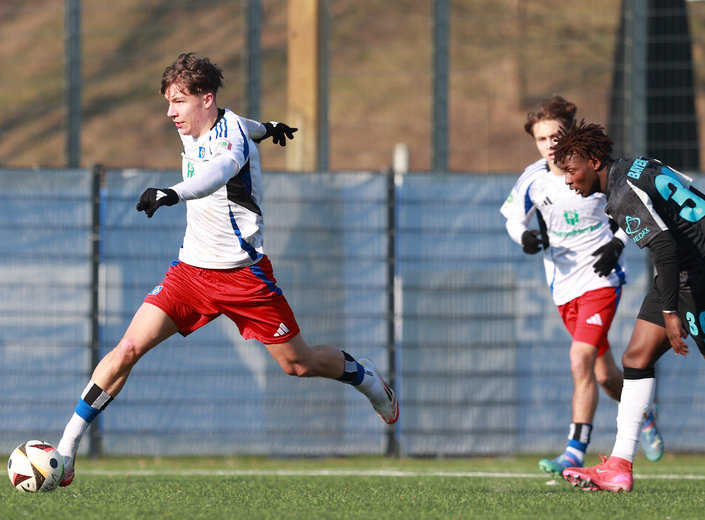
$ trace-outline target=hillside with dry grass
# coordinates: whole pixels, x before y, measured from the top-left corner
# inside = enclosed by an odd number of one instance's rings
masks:
[[[451,2],[450,170],[466,172],[516,172],[537,158],[532,142],[522,129],[524,113],[537,101],[555,92],[577,103],[580,117],[599,122],[606,122],[616,32],[619,20],[619,3],[607,0],[578,3],[518,0],[471,0]],[[225,87],[218,96],[218,105],[239,112],[243,106],[242,50],[243,46],[243,8],[241,0],[82,0],[83,91],[82,166],[100,163],[110,167],[179,168],[180,143],[158,90],[162,72],[180,53],[194,51],[218,63],[225,70]],[[411,169],[423,171],[431,168],[431,107],[432,25],[430,1],[406,0],[330,0],[331,25],[329,93],[330,167],[334,170],[380,170],[390,166],[394,144],[405,141],[411,148]],[[0,94],[1,119],[0,167],[61,166],[65,164],[63,89],[63,0],[4,0],[0,5],[0,43],[4,58]],[[262,119],[286,120],[287,12],[286,0],[263,0]],[[284,152],[277,147],[263,147],[262,158],[264,169],[285,169]],[[701,6],[693,6],[700,27]]]

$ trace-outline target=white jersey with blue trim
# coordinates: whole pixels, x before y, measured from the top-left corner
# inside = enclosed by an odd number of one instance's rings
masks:
[[[508,219],[508,229],[511,225],[526,230],[534,213],[538,210],[545,221],[550,245],[544,252],[544,264],[546,277],[556,305],[563,305],[589,291],[605,287],[617,287],[627,282],[627,266],[623,253],[616,267],[607,277],[601,277],[594,272],[594,263],[600,258],[592,255],[598,248],[607,243],[615,236],[610,227],[609,219],[604,212],[608,201],[603,193],[597,193],[586,198],[576,194],[565,184],[565,176],[552,174],[544,158],[526,168],[499,211]],[[626,245],[626,235],[620,230],[616,234]],[[519,242],[520,232],[512,238]]]
[[[196,267],[212,269],[226,269],[244,267],[256,263],[264,255],[263,244],[264,226],[261,205],[263,191],[258,150],[251,137],[258,138],[265,134],[265,128],[261,123],[243,118],[226,109],[211,130],[196,139],[180,134],[184,148],[182,164],[183,182],[171,187],[187,205],[187,225],[179,260]]]

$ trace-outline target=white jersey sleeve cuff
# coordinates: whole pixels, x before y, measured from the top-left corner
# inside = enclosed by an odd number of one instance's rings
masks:
[[[617,238],[626,246],[626,245],[628,241],[628,236],[625,231],[620,228],[614,233],[614,237]]]
[[[526,225],[520,221],[512,220],[507,220],[506,224],[506,228],[509,235],[517,244],[521,245],[522,243],[521,239],[524,232],[528,229]]]

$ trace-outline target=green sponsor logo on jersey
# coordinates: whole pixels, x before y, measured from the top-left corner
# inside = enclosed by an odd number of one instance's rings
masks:
[[[505,202],[508,204],[510,204],[513,200],[514,198],[512,193],[510,193],[507,198]]]
[[[567,211],[567,209],[564,213],[564,217],[567,223],[574,226],[578,224],[579,220],[579,216],[577,211]]]
[[[195,171],[195,167],[193,162],[189,161],[187,165],[187,177],[190,178],[194,175]]]

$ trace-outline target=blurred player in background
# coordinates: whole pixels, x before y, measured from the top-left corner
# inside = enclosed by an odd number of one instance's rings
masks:
[[[582,467],[590,437],[599,396],[598,385],[612,398],[619,401],[622,387],[623,374],[616,366],[608,340],[608,333],[620,299],[622,285],[627,282],[627,268],[622,252],[627,240],[627,234],[612,224],[605,214],[606,198],[600,194],[586,198],[576,197],[566,184],[564,174],[554,162],[552,147],[560,130],[571,126],[577,107],[555,94],[528,113],[524,128],[534,139],[542,158],[525,169],[501,209],[509,235],[528,254],[537,254],[542,248],[547,281],[563,321],[573,340],[570,349],[571,372],[574,384],[572,403],[572,417],[566,450],[555,459],[539,460],[540,469],[558,478],[566,467]],[[655,424],[654,416],[651,412],[642,430],[643,442],[648,459],[656,461],[663,455],[663,442]],[[529,230],[528,226],[535,212],[538,218],[540,230]]]
[[[598,194],[604,194],[608,201],[606,211],[640,248],[649,248],[657,275],[641,306],[630,341],[622,357],[625,378],[617,418],[618,431],[611,457],[595,467],[566,469],[563,476],[574,485],[589,490],[631,491],[633,487],[632,465],[641,427],[653,404],[655,384],[655,362],[672,347],[676,355],[688,355],[688,347],[683,341],[689,331],[701,353],[705,354],[705,196],[691,186],[691,179],[658,161],[647,157],[612,160],[613,143],[600,126],[581,122],[562,132],[554,147],[555,159],[565,173],[565,178],[570,188],[587,200]]]
[[[369,399],[385,423],[395,423],[399,413],[397,398],[369,359],[356,360],[348,353],[326,345],[309,347],[303,339],[294,316],[274,277],[271,264],[263,249],[262,183],[257,143],[269,137],[283,146],[296,130],[282,123],[261,123],[243,118],[216,105],[216,95],[222,84],[222,70],[206,58],[198,59],[192,53],[181,55],[163,74],[161,90],[168,102],[167,116],[172,119],[180,134],[184,149],[182,164],[183,181],[169,188],[149,188],[141,195],[137,208],[151,218],[158,208],[183,202],[187,203],[187,226],[178,262],[174,262],[162,282],[145,299],[118,345],[100,361],[83,393],[57,448],[65,458],[65,470],[61,485],[70,485],[74,476],[74,463],[79,443],[88,426],[122,389],[134,365],[151,349],[178,332],[186,336],[223,314],[235,322],[244,338],[260,340],[287,374],[303,377],[327,377],[351,384]]]

